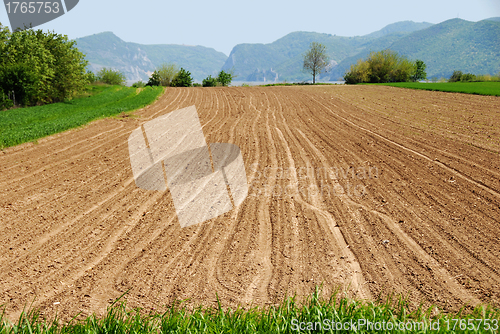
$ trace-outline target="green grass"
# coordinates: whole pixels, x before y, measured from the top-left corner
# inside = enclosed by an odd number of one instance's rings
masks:
[[[90,86],[85,93],[86,97],[77,98],[71,101],[33,107],[12,109],[7,111],[0,111],[0,149],[28,142],[86,124],[94,120],[138,109],[152,103],[164,90],[160,87],[146,87],[138,93],[136,88],[117,86]]]
[[[500,82],[490,81],[492,82],[475,82],[433,83],[404,82],[400,83],[394,83],[378,84],[383,85],[397,87],[415,89],[435,91],[462,93],[482,95],[500,96]]]
[[[220,306],[213,308],[198,307],[189,311],[181,302],[167,308],[162,312],[127,308],[125,303],[118,301],[109,307],[106,315],[102,317],[93,316],[63,324],[57,320],[49,321],[43,320],[36,311],[23,313],[13,325],[0,316],[0,334],[15,333],[177,333],[314,333],[318,332],[329,333],[337,332],[332,328],[332,323],[354,324],[358,333],[375,333],[384,332],[376,327],[391,323],[394,329],[389,333],[498,333],[500,310],[490,307],[478,307],[472,310],[455,314],[436,313],[436,307],[422,308],[409,312],[406,298],[389,298],[372,302],[363,302],[342,297],[340,293],[334,293],[330,299],[322,299],[318,288],[313,294],[302,303],[298,303],[295,298],[289,298],[279,305],[264,308],[240,309],[224,309]],[[466,330],[470,319],[476,330]],[[405,326],[405,330],[400,330],[400,326]],[[370,328],[368,322],[373,323]],[[317,330],[311,330],[315,326]]]

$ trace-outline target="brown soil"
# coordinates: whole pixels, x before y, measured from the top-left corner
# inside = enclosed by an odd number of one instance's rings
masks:
[[[97,121],[87,126],[0,152],[0,304],[6,304],[7,315],[13,319],[32,301],[47,317],[56,314],[65,319],[81,311],[83,316],[93,313],[102,314],[110,303],[128,290],[128,305],[155,310],[178,299],[189,299],[194,304],[215,305],[216,293],[224,306],[273,304],[292,294],[305,295],[322,282],[326,295],[339,286],[360,298],[371,299],[391,292],[409,294],[413,306],[424,300],[452,311],[465,304],[500,303],[500,98],[418,91],[386,87],[315,87],[221,88],[169,88],[156,104],[134,113],[140,117],[114,118]],[[205,223],[180,229],[169,192],[146,191],[136,188],[128,156],[127,137],[141,124],[165,113],[195,104],[208,143],[234,143],[242,149],[249,186],[249,196],[237,209]]]

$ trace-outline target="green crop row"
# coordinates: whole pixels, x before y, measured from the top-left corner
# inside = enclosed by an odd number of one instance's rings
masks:
[[[93,316],[63,324],[56,320],[48,321],[41,318],[38,312],[32,311],[24,312],[14,324],[0,317],[0,334],[21,333],[155,333],[333,333],[341,332],[372,333],[498,333],[500,309],[483,306],[454,314],[436,312],[437,308],[433,306],[409,311],[407,299],[401,297],[369,302],[350,299],[337,292],[328,299],[322,299],[318,288],[310,297],[300,303],[294,298],[286,298],[280,305],[261,308],[241,309],[232,310],[222,308],[219,303],[218,307],[199,307],[192,309],[184,307],[182,301],[162,310],[149,311],[127,308],[125,303],[119,300],[110,306],[106,315],[102,317]]]
[[[456,82],[434,83],[405,82],[397,83],[385,83],[379,85],[385,85],[389,86],[413,89],[427,90],[432,91],[438,91],[460,93],[496,96],[500,96],[500,82],[490,81],[492,82]]]
[[[12,109],[0,112],[0,149],[28,142],[86,124],[97,119],[111,116],[141,108],[153,102],[164,90],[160,87],[146,87],[139,91],[135,88],[116,86],[94,89],[99,93],[91,96],[78,98],[71,101],[33,107]]]

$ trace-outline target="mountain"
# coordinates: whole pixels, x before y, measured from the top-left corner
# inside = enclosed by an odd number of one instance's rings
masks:
[[[97,72],[103,67],[111,67],[119,70],[123,72],[129,82],[139,81],[140,80],[147,81],[152,71],[159,65],[165,62],[173,62],[191,72],[194,79],[200,81],[210,75],[214,75],[219,72],[221,68],[227,59],[226,55],[211,48],[200,46],[172,45],[144,45],[125,42],[111,32],[102,33],[76,39],[78,49],[86,55],[86,58],[89,62],[89,67],[92,71]]]
[[[313,41],[324,44],[327,48],[331,61],[330,66],[334,69],[342,61],[371,49],[386,48],[394,42],[409,33],[432,26],[429,22],[417,23],[410,21],[404,21],[389,25],[378,31],[365,36],[347,37],[311,32],[294,32],[287,35],[270,44],[240,44],[234,47],[222,69],[231,70],[237,75],[238,81],[301,81],[310,79],[310,75],[302,71],[303,55]],[[322,75],[323,79],[329,80],[331,74]]]
[[[415,32],[400,39],[391,45],[391,49],[405,55],[410,59],[420,59],[426,62],[428,77],[448,77],[456,70],[478,74],[497,74],[500,70],[500,21],[486,20],[475,22],[471,22],[459,19],[451,19],[423,30]]]
[[[238,76],[236,80],[260,81],[297,80],[301,80],[305,78],[306,74],[300,72],[303,53],[307,50],[311,42],[315,41],[326,45],[330,52],[331,59],[335,63],[356,52],[356,49],[360,42],[352,37],[339,37],[328,34],[323,34],[311,32],[295,32],[287,35],[270,44],[240,44],[234,47],[230,55],[222,68],[224,70],[232,71]]]
[[[269,44],[239,44],[235,46],[228,57],[214,49],[201,46],[171,45],[144,45],[125,42],[110,32],[84,37],[76,40],[78,48],[87,55],[90,65],[90,69],[96,72],[103,67],[111,67],[121,70],[130,82],[141,80],[146,81],[155,67],[165,62],[173,62],[191,72],[195,80],[200,81],[210,75],[215,75],[222,69],[234,72],[237,81],[260,81],[264,82],[285,81],[302,81],[311,80],[311,76],[302,70],[303,56],[312,41],[324,44],[327,48],[331,60],[329,72],[321,75],[318,79],[322,81],[340,81],[347,70],[360,59],[366,58],[370,52],[391,49],[405,55],[412,60],[421,59],[427,64],[427,77],[448,77],[456,70],[478,74],[497,74],[500,70],[500,18],[494,17],[477,22],[472,22],[459,19],[452,19],[436,24],[424,22],[418,23],[410,21],[396,22],[368,35],[351,37],[343,37],[325,33],[307,32],[293,32]]]
[[[378,38],[395,33],[409,33],[427,28],[433,25],[432,23],[424,22],[419,23],[411,21],[400,21],[386,26],[380,30],[370,34],[364,36],[370,38]]]
[[[379,51],[388,48],[407,56],[410,60],[421,59],[426,63],[428,77],[448,77],[456,70],[478,74],[497,74],[500,70],[500,18],[492,18],[477,22],[471,22],[459,19],[454,19],[435,24],[406,21],[391,24],[376,32],[364,36],[346,37],[308,32],[294,32],[270,44],[242,44],[235,46],[222,68],[228,70],[232,69],[238,77],[238,81],[296,81],[311,80],[310,75],[302,71],[302,57],[312,41],[320,42],[326,46],[332,61],[330,71],[320,76],[319,80],[332,81],[340,80],[344,74],[356,61],[367,57],[371,51]]]

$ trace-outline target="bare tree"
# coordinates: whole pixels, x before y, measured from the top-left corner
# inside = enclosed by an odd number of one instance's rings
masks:
[[[329,58],[326,52],[326,48],[322,43],[312,42],[309,49],[304,56],[304,61],[303,66],[304,70],[310,72],[313,76],[313,85],[315,82],[316,76],[322,73],[327,71],[327,67],[329,64]]]

